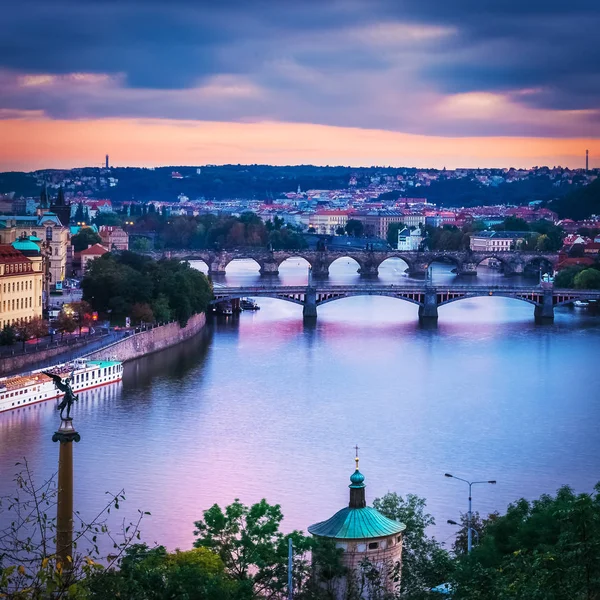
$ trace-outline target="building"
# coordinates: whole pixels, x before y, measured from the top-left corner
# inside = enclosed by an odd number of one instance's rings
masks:
[[[80,257],[81,265],[81,274],[84,274],[90,262],[107,253],[108,251],[107,249],[99,244],[95,244],[85,249],[79,253]]]
[[[470,249],[474,251],[487,252],[497,252],[518,250],[529,235],[529,232],[491,231],[482,231],[471,235],[470,242]]]
[[[377,211],[373,211],[353,213],[350,218],[363,222],[364,232],[365,236],[373,236],[386,239],[387,235],[388,226],[393,223],[405,223],[406,215],[399,211],[391,210],[381,210]]]
[[[405,251],[414,251],[418,250],[423,239],[423,237],[419,228],[412,230],[407,227],[398,232],[398,242],[397,249]]]
[[[9,244],[0,244],[0,327],[13,326],[21,322],[42,317],[42,298],[43,278],[41,252],[35,243],[28,240],[15,242],[16,248]],[[19,247],[27,248],[24,252],[17,249]]]
[[[318,210],[309,216],[309,227],[315,228],[315,233],[329,235],[336,235],[336,230],[339,228],[345,228],[348,221],[348,214],[346,211],[326,210]]]
[[[364,477],[359,470],[359,460],[357,455],[355,471],[351,476],[349,505],[336,513],[330,519],[309,526],[308,531],[315,537],[333,540],[337,548],[343,549],[342,562],[348,573],[335,583],[335,598],[341,600],[347,597],[360,576],[360,570],[367,566],[377,568],[383,588],[392,594],[399,586],[399,581],[395,581],[394,575],[401,570],[403,532],[406,528],[404,524],[387,518],[375,509],[366,505]],[[363,591],[363,598],[372,597],[368,584]]]
[[[105,247],[111,250],[128,250],[129,236],[123,228],[116,226],[99,226],[99,234]]]
[[[47,212],[37,216],[0,216],[0,244],[11,244],[19,238],[28,238],[32,240],[37,240],[38,245],[49,255],[49,269],[50,283],[55,284],[64,280],[67,274],[67,258],[70,241],[69,229],[63,225],[57,215],[51,212]]]

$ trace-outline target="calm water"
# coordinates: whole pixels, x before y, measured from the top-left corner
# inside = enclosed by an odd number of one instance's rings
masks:
[[[354,445],[358,442],[369,501],[388,491],[423,495],[437,520],[436,536],[451,541],[452,529],[444,523],[467,507],[467,486],[442,476],[447,471],[465,478],[498,480],[498,485],[474,487],[474,508],[484,513],[505,509],[507,503],[521,496],[532,498],[568,482],[579,491],[589,491],[600,478],[600,369],[600,319],[572,309],[557,310],[555,325],[539,327],[533,323],[533,307],[515,300],[488,298],[462,301],[440,308],[438,329],[420,329],[417,320],[417,306],[387,298],[351,298],[322,306],[316,327],[304,327],[299,306],[275,300],[260,299],[261,311],[213,322],[203,335],[174,349],[127,364],[122,384],[83,393],[74,415],[83,439],[75,448],[76,506],[90,515],[104,504],[104,492],[125,489],[127,500],[120,515],[134,516],[138,508],[153,512],[143,528],[146,539],[184,548],[193,542],[193,521],[214,502],[225,504],[237,497],[248,504],[264,497],[283,506],[286,529],[301,528],[329,516],[347,503],[348,479],[353,467]],[[25,456],[40,479],[56,470],[58,447],[50,439],[58,422],[50,403],[0,414],[0,494],[10,493],[15,462]],[[252,262],[233,265],[223,283],[246,283],[257,278]],[[285,265],[279,278],[283,285],[305,282],[306,269],[296,261]],[[332,284],[357,279],[354,266],[343,260],[332,269]],[[382,270],[382,281],[404,281],[403,269],[393,263]],[[436,281],[450,281],[454,277],[445,266],[435,270]],[[503,279],[493,272],[481,275],[484,281]]]

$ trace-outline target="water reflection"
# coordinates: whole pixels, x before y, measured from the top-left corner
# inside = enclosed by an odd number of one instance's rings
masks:
[[[518,496],[535,497],[568,482],[578,490],[591,490],[600,468],[600,407],[595,392],[599,387],[600,320],[584,312],[558,308],[553,326],[535,326],[532,305],[510,299],[491,297],[464,300],[440,308],[438,328],[430,331],[418,325],[416,305],[384,297],[352,297],[319,307],[319,318],[309,326],[303,323],[301,306],[272,299],[258,299],[262,310],[210,321],[205,334],[172,349],[126,364],[123,384],[82,393],[75,417],[83,441],[75,447],[76,505],[91,514],[104,504],[104,491],[125,488],[128,496],[118,519],[134,517],[138,508],[153,512],[143,529],[148,540],[189,548],[195,519],[213,503],[227,504],[237,497],[248,504],[264,497],[281,504],[286,517],[285,528],[304,528],[345,505],[355,442],[360,445],[369,501],[389,490],[426,496],[430,510],[442,524],[466,509],[465,489],[443,478],[445,470],[469,478],[496,478],[498,486],[477,490],[474,507],[482,513],[503,509]],[[56,470],[57,446],[50,441],[58,419],[52,402],[0,415],[0,495],[10,491],[14,463],[25,455],[41,477]],[[306,265],[296,271],[287,264],[278,278],[286,283],[304,277]],[[232,281],[259,276],[241,264],[226,276]],[[392,262],[382,268],[382,277],[404,277]],[[440,524],[435,533],[443,538],[452,533]],[[339,277],[358,277],[347,269]]]

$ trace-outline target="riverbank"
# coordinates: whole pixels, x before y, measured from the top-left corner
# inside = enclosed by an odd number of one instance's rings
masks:
[[[171,323],[132,335],[86,355],[86,358],[94,360],[105,360],[110,358],[125,362],[139,357],[166,349],[191,338],[201,331],[204,327],[206,320],[205,313],[192,315],[185,327],[180,327],[178,323]]]

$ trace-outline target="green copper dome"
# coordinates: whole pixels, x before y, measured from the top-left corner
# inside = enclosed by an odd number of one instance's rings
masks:
[[[20,251],[25,252],[35,252],[39,253],[40,249],[38,245],[34,242],[28,239],[19,239],[12,243],[13,248]]]
[[[363,474],[357,468],[354,472],[350,477],[351,484],[352,485],[348,486],[354,488],[365,487],[364,480],[365,478]]]
[[[392,520],[379,513],[376,509],[371,507],[357,508],[346,507],[340,510],[329,519],[309,526],[308,530],[313,536],[340,539],[363,539],[384,537],[400,533],[405,530],[406,525]]]
[[[349,506],[340,510],[329,519],[309,526],[308,531],[314,536],[338,539],[365,539],[386,537],[400,533],[405,530],[406,525],[388,518],[383,515],[374,508],[366,506],[364,476],[359,470],[358,446],[357,451],[355,470],[350,477],[350,499]]]

